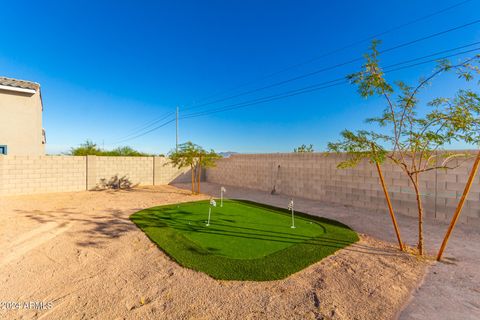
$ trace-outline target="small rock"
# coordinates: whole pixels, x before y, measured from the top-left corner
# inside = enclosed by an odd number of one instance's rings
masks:
[[[126,307],[128,311],[130,311],[134,309],[135,308],[135,304],[132,302],[128,302],[127,300],[126,305]]]

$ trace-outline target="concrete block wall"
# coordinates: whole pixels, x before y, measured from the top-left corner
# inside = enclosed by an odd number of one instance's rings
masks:
[[[49,192],[76,191],[85,190],[86,180],[86,166],[85,168],[86,157],[56,156],[0,156],[0,194],[23,194]]]
[[[154,157],[101,157],[96,157],[96,164],[95,168],[96,172],[96,179],[98,183],[102,179],[108,180],[116,175],[120,177],[127,176],[133,184],[144,185],[153,185],[154,176],[153,175],[153,165]]]
[[[287,195],[337,203],[379,211],[386,212],[386,202],[375,167],[366,161],[361,163],[357,167],[348,169],[338,169],[337,165],[347,156],[321,153],[309,153],[301,154],[290,153],[286,154],[256,154],[234,155],[229,158],[218,161],[216,167],[207,170],[206,181],[227,185],[238,186],[271,192],[275,185],[276,192]],[[461,167],[446,172],[442,170],[424,173],[419,183],[422,191],[422,198],[426,219],[450,220],[465,186],[473,161],[464,162]],[[395,212],[413,216],[417,216],[416,198],[410,182],[397,166],[390,164],[383,164],[382,168]],[[477,176],[461,216],[461,222],[480,224],[480,178]]]
[[[103,178],[107,180],[116,175],[120,176],[127,176],[134,184],[145,185],[156,185],[167,184],[177,179],[187,176],[186,170],[179,170],[168,164],[168,160],[163,157],[134,157],[60,156],[0,156],[0,195],[10,195],[38,193],[78,191],[94,189]]]
[[[271,192],[274,187],[278,193],[324,201],[333,202],[385,212],[386,208],[385,198],[374,166],[365,161],[352,169],[337,169],[338,163],[346,157],[342,155],[328,155],[320,153],[306,154],[290,154],[270,154],[236,155],[218,161],[216,167],[207,170],[204,176],[207,181],[227,185],[239,186]],[[0,195],[6,195],[89,190],[95,188],[102,178],[108,179],[115,175],[128,176],[133,183],[143,185],[160,185],[172,182],[190,182],[190,169],[179,170],[172,167],[164,157],[99,157],[93,156],[83,157],[61,156],[0,156]],[[454,211],[465,186],[473,161],[464,162],[458,169],[447,171],[433,171],[424,174],[420,182],[426,218],[449,220]],[[384,164],[382,168],[395,211],[415,217],[417,213],[415,197],[411,184],[399,168],[391,164]],[[480,225],[480,173],[475,180],[461,216],[461,221]]]
[[[154,174],[154,185],[163,185],[168,184],[173,181],[178,182],[189,182],[190,176],[190,170],[187,168],[180,170],[171,166],[168,162],[169,162],[167,158],[163,157],[154,157],[154,162],[153,166]]]

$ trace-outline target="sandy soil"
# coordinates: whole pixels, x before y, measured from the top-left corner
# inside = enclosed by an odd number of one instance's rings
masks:
[[[116,192],[82,192],[6,197],[0,198],[0,309],[0,318],[13,319],[254,319],[390,319],[395,317],[425,275],[428,263],[398,252],[394,245],[362,235],[359,242],[283,280],[266,282],[216,281],[204,274],[180,267],[148,240],[146,236],[127,219],[129,215],[143,208],[182,201],[189,201],[206,198],[202,195],[192,196],[186,191],[169,186]],[[21,303],[13,309],[5,310],[5,302]],[[37,302],[36,309],[26,309],[25,302]],[[39,302],[45,303],[42,309]]]

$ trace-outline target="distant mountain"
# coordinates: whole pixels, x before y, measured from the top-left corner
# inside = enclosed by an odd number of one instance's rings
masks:
[[[234,152],[229,151],[225,152],[219,152],[218,154],[224,158],[227,158],[231,156],[232,155],[238,154],[238,152]]]

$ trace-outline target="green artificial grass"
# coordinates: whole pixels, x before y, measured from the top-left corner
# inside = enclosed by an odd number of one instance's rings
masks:
[[[242,200],[224,200],[223,207],[219,207],[221,201],[217,201],[217,207],[212,207],[210,226],[206,226],[208,215],[209,201],[200,201],[149,208],[133,214],[130,218],[154,242],[171,257],[183,266],[206,273],[216,279],[233,280],[254,280],[258,281],[282,279],[316,262],[338,250],[358,240],[357,234],[347,226],[336,221],[295,212],[295,229],[291,228],[291,214],[288,210]]]

